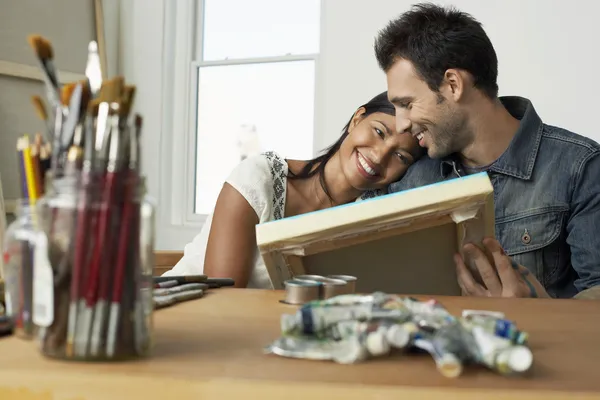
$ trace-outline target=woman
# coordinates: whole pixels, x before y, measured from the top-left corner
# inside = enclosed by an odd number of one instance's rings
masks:
[[[323,209],[355,201],[364,191],[384,188],[401,177],[410,165],[421,156],[422,151],[413,135],[395,132],[395,110],[384,91],[357,110],[344,129],[341,137],[324,154],[310,161],[286,160],[275,153],[269,152],[244,160],[234,169],[225,183],[218,197],[214,212],[206,221],[200,233],[185,248],[183,257],[172,270],[166,272],[164,276],[203,274],[213,277],[227,277],[235,279],[235,287],[272,288],[266,268],[258,251],[256,243],[255,226],[260,223]]]

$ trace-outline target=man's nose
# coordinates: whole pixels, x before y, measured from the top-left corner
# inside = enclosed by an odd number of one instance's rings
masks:
[[[396,131],[399,133],[410,131],[412,124],[410,120],[402,113],[398,114],[397,112],[396,119]]]

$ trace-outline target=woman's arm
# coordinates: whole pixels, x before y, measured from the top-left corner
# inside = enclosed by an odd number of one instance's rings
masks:
[[[235,286],[243,288],[247,286],[254,264],[256,245],[255,227],[259,220],[257,214],[245,198],[233,187],[229,184],[225,183],[218,197],[213,216],[212,223],[208,240],[204,265],[204,273],[210,277],[219,277],[234,278]]]

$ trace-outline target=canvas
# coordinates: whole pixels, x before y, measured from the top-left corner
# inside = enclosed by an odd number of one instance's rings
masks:
[[[316,274],[323,275],[338,274],[353,275],[358,278],[356,286],[357,292],[383,291],[393,293],[435,295],[459,295],[453,255],[462,248],[463,243],[470,242],[480,245],[484,237],[494,237],[494,207],[493,188],[486,172],[461,178],[319,211],[260,224],[256,226],[257,242],[274,288],[283,290],[285,280],[301,274]]]

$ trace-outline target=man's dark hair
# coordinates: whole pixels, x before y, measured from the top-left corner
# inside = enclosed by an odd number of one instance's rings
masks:
[[[497,77],[498,73],[498,63],[496,54],[492,44],[479,22],[469,14],[460,11],[453,7],[442,7],[427,2],[416,5],[396,19],[391,21],[378,35],[375,42],[375,52],[380,68],[387,72],[398,59],[404,59],[412,63],[417,73],[434,92],[438,92],[446,70],[452,68],[461,69],[470,73],[474,80],[474,85],[491,98],[496,98],[498,93]]]

